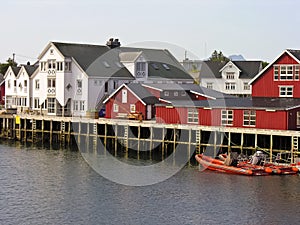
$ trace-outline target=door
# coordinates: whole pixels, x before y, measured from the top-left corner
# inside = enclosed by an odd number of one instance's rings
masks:
[[[151,105],[147,105],[147,118],[149,121],[152,117],[152,106]]]

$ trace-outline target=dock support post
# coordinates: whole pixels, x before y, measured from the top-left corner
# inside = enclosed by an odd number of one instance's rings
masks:
[[[272,162],[273,150],[273,136],[271,133],[270,138],[270,162]]]
[[[240,148],[242,154],[243,152],[244,138],[244,135],[245,134],[241,133],[241,143]]]
[[[216,148],[217,142],[217,131],[214,131],[214,145],[213,143],[214,147],[213,145],[214,152],[214,156],[216,156],[217,152],[216,154],[216,150],[217,146]]]
[[[150,160],[152,160],[152,152],[153,148],[152,150],[153,146],[153,128],[151,125],[150,132],[150,145],[149,149],[150,155]]]
[[[162,131],[162,160],[164,160],[164,156],[165,146],[165,140],[164,142],[165,138],[165,129],[163,126]]]
[[[138,129],[138,136],[137,151],[137,158],[139,161],[140,157],[140,139],[141,133],[140,135],[141,131],[141,127],[139,124]]]
[[[228,135],[228,153],[231,152],[231,133],[229,130]]]
[[[52,141],[53,127],[53,120],[50,120],[50,145],[52,145]]]
[[[118,132],[118,126],[116,123],[115,128],[115,135],[114,139],[115,143],[114,142],[115,146],[114,147],[116,148],[114,149],[115,151],[115,158],[117,155],[117,148],[118,138],[117,140]]]
[[[189,158],[188,162],[188,166],[192,165],[191,164],[191,157],[190,159],[191,153],[191,142],[192,136],[191,138],[192,132],[191,127],[189,130],[188,145],[188,153],[187,151],[188,156],[187,157]]]

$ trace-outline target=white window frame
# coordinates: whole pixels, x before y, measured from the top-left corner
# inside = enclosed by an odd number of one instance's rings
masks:
[[[121,93],[122,93],[122,103],[125,103],[126,105],[128,98],[128,93],[126,89],[123,89]]]
[[[256,125],[256,110],[244,110],[243,113],[243,126],[251,127],[255,127]]]
[[[251,89],[249,84],[247,83],[249,82],[244,82],[244,90],[250,90]]]
[[[233,124],[233,120],[234,114],[233,110],[222,109],[221,112],[221,125],[228,126],[232,126]]]
[[[206,87],[209,89],[213,89],[213,84],[214,83],[210,82],[206,84]]]
[[[35,89],[38,90],[40,89],[40,81],[41,80],[37,79],[35,81]]]
[[[278,65],[274,65],[273,67],[274,75],[274,79],[275,81],[279,80],[279,66]]]
[[[226,78],[227,80],[231,80],[235,79],[235,73],[233,72],[226,72]]]
[[[226,82],[225,85],[225,90],[236,90],[236,83],[228,82]]]
[[[113,112],[119,112],[119,105],[114,103],[113,106]]]
[[[136,105],[134,104],[130,104],[130,113],[136,113]]]
[[[142,78],[146,76],[146,62],[136,62],[136,77],[138,78]]]
[[[300,71],[299,73],[300,69],[300,65],[295,65],[294,68],[294,80],[299,80],[299,79]]]
[[[36,97],[34,99],[34,109],[39,109],[39,99],[40,98]]]
[[[279,97],[293,97],[293,86],[279,86]]]
[[[297,118],[296,123],[297,127],[300,127],[300,111],[297,111],[297,115],[296,113]]]
[[[198,124],[199,120],[199,113],[197,108],[188,108],[187,115],[187,123],[189,123]]]
[[[56,98],[48,98],[47,101],[47,105],[48,113],[51,114],[55,114],[56,108]],[[53,99],[54,101],[54,102],[52,101]]]

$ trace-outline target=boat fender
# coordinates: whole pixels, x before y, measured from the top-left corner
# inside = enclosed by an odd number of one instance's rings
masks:
[[[299,172],[299,169],[296,167],[292,167],[292,170],[295,172]]]
[[[270,173],[274,172],[273,171],[271,168],[267,167],[265,168],[265,172]]]

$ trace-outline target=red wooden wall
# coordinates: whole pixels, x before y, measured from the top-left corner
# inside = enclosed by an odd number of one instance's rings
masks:
[[[281,85],[285,86],[286,85],[294,85],[294,90],[293,97],[296,98],[300,98],[300,81],[274,81],[274,72],[273,65],[276,64],[298,64],[295,60],[286,53],[285,53],[258,78],[252,84],[252,96],[255,97],[279,97],[279,86]]]
[[[120,89],[112,98],[111,97],[107,103],[106,101],[106,113],[105,117],[108,118],[119,118],[116,116],[120,113],[123,113],[130,114],[130,104],[135,104],[136,110],[136,112],[140,112],[143,114],[143,118],[146,118],[146,106],[142,104],[143,103],[139,101],[139,99],[134,96],[128,89],[124,87],[125,88]],[[122,103],[122,90],[125,89],[127,90],[127,103]],[[113,104],[115,104],[119,105],[119,110],[118,112],[114,112],[113,109]]]

